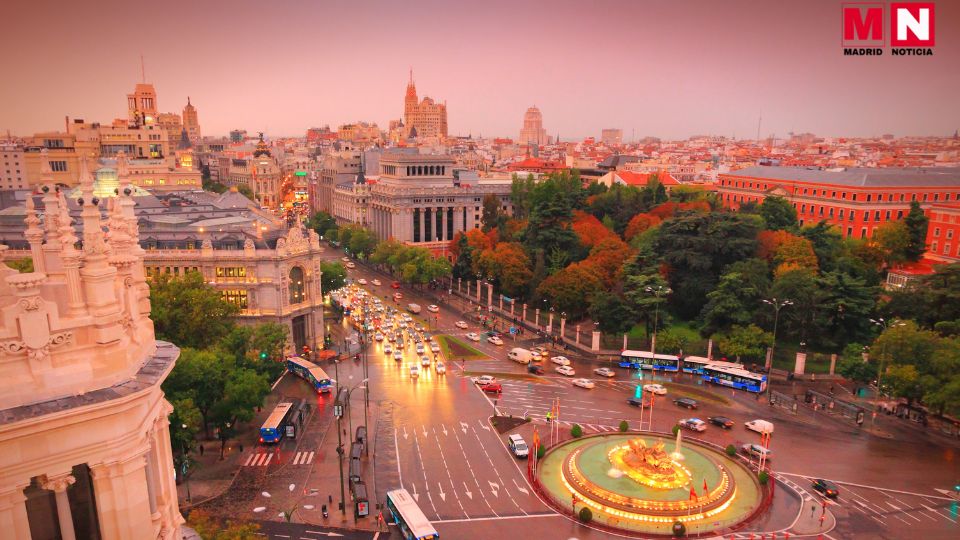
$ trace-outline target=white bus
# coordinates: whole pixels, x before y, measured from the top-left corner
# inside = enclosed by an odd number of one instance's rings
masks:
[[[398,489],[387,492],[386,505],[401,533],[403,538],[407,540],[431,540],[440,539],[439,535],[412,497],[405,489]]]

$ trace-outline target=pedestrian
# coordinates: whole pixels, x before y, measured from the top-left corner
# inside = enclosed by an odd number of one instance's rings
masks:
[[[243,444],[241,443],[240,442],[238,446],[239,448],[239,452],[242,453],[243,453]]]
[[[201,444],[199,447],[199,451],[201,458],[204,454],[204,446]]]
[[[811,517],[813,517],[816,509],[816,504],[812,504],[814,505],[811,505]]]

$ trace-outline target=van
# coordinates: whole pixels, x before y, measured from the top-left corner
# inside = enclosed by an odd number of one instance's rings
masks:
[[[409,303],[407,307],[408,311],[415,314],[419,314],[421,311],[421,306],[415,303]]]
[[[513,361],[517,362],[521,364],[529,364],[533,356],[532,352],[526,349],[520,348],[512,348],[508,353],[508,358]]]
[[[518,434],[513,434],[508,437],[508,446],[511,452],[518,458],[525,458],[528,456],[529,450],[523,438]]]
[[[767,433],[773,434],[774,430],[774,424],[768,421],[759,419],[755,419],[744,423],[746,428],[757,432],[762,434]]]

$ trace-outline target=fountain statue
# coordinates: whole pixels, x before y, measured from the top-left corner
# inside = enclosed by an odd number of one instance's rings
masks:
[[[653,445],[648,447],[645,440],[639,438],[628,441],[627,445],[614,448],[608,455],[611,463],[635,481],[648,486],[666,489],[672,489],[685,485],[689,480],[689,473],[665,452],[663,440],[657,440]]]

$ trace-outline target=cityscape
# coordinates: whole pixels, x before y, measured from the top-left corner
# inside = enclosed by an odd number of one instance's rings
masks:
[[[44,0],[10,7],[0,24],[6,42],[0,132],[0,539],[21,540],[424,540],[511,537],[551,540],[638,538],[890,540],[960,537],[960,112],[954,91],[960,84],[960,5],[945,1],[811,2],[611,0],[456,3],[317,0],[66,4]]]

